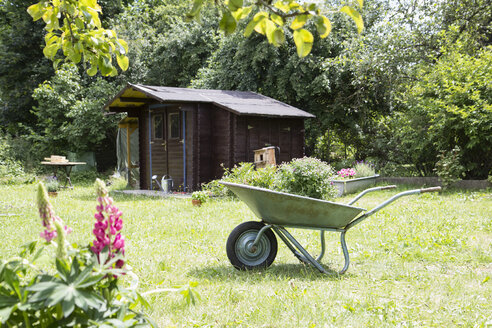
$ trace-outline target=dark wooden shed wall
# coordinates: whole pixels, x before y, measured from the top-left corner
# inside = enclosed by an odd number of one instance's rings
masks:
[[[221,177],[223,173],[222,164],[228,168],[241,162],[253,162],[254,150],[272,145],[280,147],[280,153],[276,163],[284,162],[304,155],[304,118],[286,118],[247,116],[240,116],[211,104],[200,103],[196,104],[180,104],[181,119],[186,111],[186,152],[187,190],[197,190],[201,184]],[[160,178],[166,173],[165,169],[163,155],[162,146],[154,143],[152,147],[152,173],[150,171],[149,140],[149,110],[140,110],[139,117],[140,163],[140,189],[149,189],[151,174],[157,174]],[[183,186],[183,151],[181,142],[168,143],[169,170],[176,186]],[[175,110],[170,108],[161,111],[167,115],[169,110]],[[159,110],[152,109],[152,113]]]
[[[138,121],[139,123],[139,158],[140,180],[140,189],[150,189],[149,164],[149,145],[148,130],[149,126],[148,115],[148,109],[139,111]]]
[[[235,154],[234,163],[245,162],[252,162],[254,158],[254,150],[269,146],[276,146],[280,148],[280,156],[277,152],[277,163],[289,161],[293,158],[302,157],[304,154],[304,119],[255,117],[247,116],[236,116],[235,147]]]

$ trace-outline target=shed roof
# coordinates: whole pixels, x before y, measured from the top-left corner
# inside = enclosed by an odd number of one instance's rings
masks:
[[[283,117],[294,117],[311,118],[316,116],[297,108],[271,98],[252,92],[180,88],[173,87],[151,86],[129,83],[122,91],[108,102],[103,108],[110,110],[116,108],[123,109],[126,107],[136,107],[141,106],[149,102],[149,100],[156,100],[161,103],[191,102],[204,103],[211,103],[230,111],[240,115],[268,116]]]

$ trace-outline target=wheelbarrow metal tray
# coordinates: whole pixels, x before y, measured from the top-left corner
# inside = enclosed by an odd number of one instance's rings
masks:
[[[259,218],[269,224],[279,225],[284,226],[329,229],[327,228],[336,229],[344,228],[360,214],[366,209],[312,198],[274,191],[268,189],[220,181],[225,185],[241,199],[254,213]]]

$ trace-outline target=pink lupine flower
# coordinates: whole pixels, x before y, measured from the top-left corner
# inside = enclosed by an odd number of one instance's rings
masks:
[[[58,233],[55,224],[57,222],[59,227],[61,225],[66,235],[68,234],[73,230],[67,226],[63,226],[63,221],[57,216],[55,214],[51,204],[50,204],[47,192],[44,185],[41,181],[38,186],[37,200],[37,204],[39,211],[40,218],[42,219],[42,224],[45,230],[40,233],[40,237],[46,240],[47,243],[50,243],[53,239],[57,238]]]
[[[123,226],[123,222],[120,218],[122,214],[117,207],[113,205],[113,201],[111,197],[108,197],[108,192],[103,181],[97,178],[95,185],[98,197],[97,199],[98,203],[96,207],[95,221],[93,232],[95,239],[92,244],[91,250],[97,255],[107,246],[109,250],[109,255],[108,260],[119,254],[124,255],[124,239],[120,232]],[[118,260],[115,265],[116,268],[121,268],[125,265],[123,260]]]

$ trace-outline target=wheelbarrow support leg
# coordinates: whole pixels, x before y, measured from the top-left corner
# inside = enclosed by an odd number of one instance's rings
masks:
[[[300,253],[296,250],[296,249],[291,243],[287,237],[283,235],[281,231],[276,227],[275,226],[271,228],[275,231],[275,232],[281,239],[291,251],[294,255],[297,258],[302,262],[308,264],[309,264],[309,261]]]
[[[325,245],[325,231],[321,230],[320,233],[321,252],[321,253],[316,259],[316,261],[321,261],[325,253],[326,246]]]
[[[278,230],[298,249],[306,260],[322,273],[328,274],[328,272],[308,253],[286,229],[282,227],[277,226],[273,229]]]
[[[339,274],[344,274],[347,270],[349,266],[350,263],[349,254],[345,240],[345,237],[346,231],[342,231],[340,239],[343,253],[345,262],[343,269],[340,272],[339,270]]]

